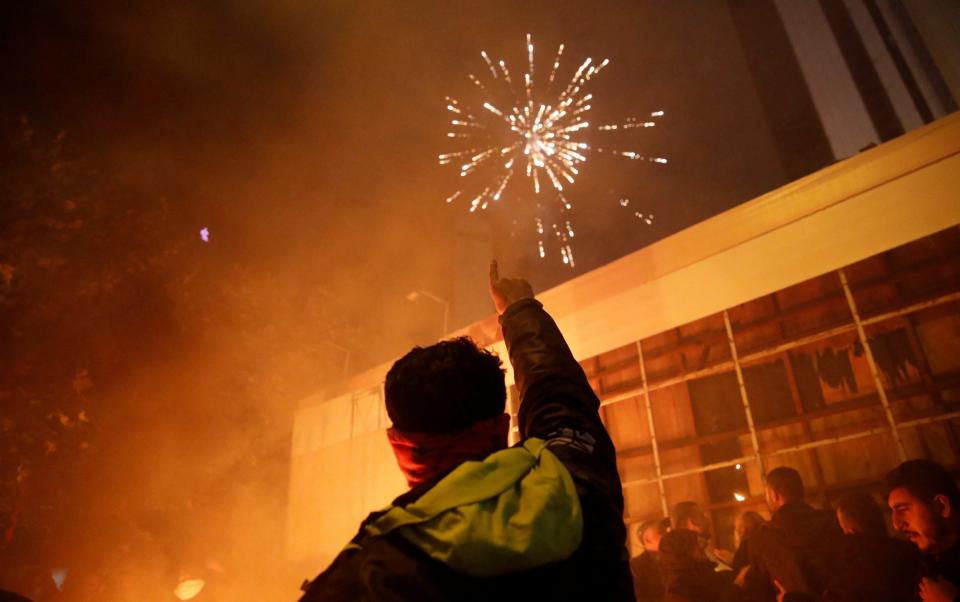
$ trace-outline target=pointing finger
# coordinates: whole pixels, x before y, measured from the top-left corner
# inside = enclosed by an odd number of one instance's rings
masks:
[[[500,280],[497,261],[492,259],[490,266],[489,275],[490,283],[491,287],[495,286]]]

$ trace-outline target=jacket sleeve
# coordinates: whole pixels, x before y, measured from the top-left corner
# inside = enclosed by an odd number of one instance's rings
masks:
[[[592,463],[594,468],[603,472],[616,471],[615,456],[609,453],[614,450],[599,415],[599,400],[591,388],[581,367],[573,356],[553,319],[542,309],[542,305],[534,299],[525,299],[510,306],[500,318],[505,341],[515,373],[515,380],[520,399],[519,421],[522,437],[538,437],[554,443],[556,438],[568,444],[578,443],[585,453],[592,456],[597,443],[609,443],[603,454]],[[570,430],[589,437],[574,435]],[[564,441],[571,438],[575,441]]]
[[[625,543],[626,531],[623,519],[624,505],[614,446],[600,418],[598,398],[591,388],[584,372],[572,354],[555,322],[534,298],[515,302],[500,316],[503,334],[513,368],[520,399],[519,424],[522,438],[537,437],[546,441],[550,450],[564,463],[576,484],[584,517],[584,538],[580,551],[591,556],[602,576],[616,583],[607,582],[603,590],[617,592],[610,599],[633,599],[633,592]]]
[[[813,589],[808,582],[796,550],[787,543],[785,535],[774,527],[765,524],[753,535],[750,547],[751,563],[751,572],[754,578],[749,599],[761,599],[764,594],[758,593],[764,590],[771,591],[773,580],[779,581],[782,587],[789,593],[811,593]]]

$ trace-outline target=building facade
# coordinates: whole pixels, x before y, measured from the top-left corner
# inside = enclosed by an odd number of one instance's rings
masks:
[[[800,470],[816,504],[825,504],[851,488],[877,488],[884,472],[906,458],[929,457],[956,469],[960,460],[960,117],[954,114],[810,175],[538,295],[559,324],[602,401],[602,415],[617,447],[628,523],[661,516],[677,501],[698,500],[711,512],[721,545],[731,545],[733,517],[743,509],[763,509],[762,473],[784,464]],[[386,365],[354,377],[343,394],[305,399],[295,417],[288,519],[288,550],[293,559],[314,565],[330,562],[367,513],[385,505],[406,488],[383,432],[389,426],[381,394]],[[506,357],[493,316],[454,334],[469,334]]]

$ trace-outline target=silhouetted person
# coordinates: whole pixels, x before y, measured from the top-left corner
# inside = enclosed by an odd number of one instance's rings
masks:
[[[750,548],[750,563],[744,586],[749,600],[756,601],[776,600],[777,584],[793,599],[805,596],[820,597],[833,567],[834,557],[842,535],[833,513],[812,508],[804,500],[805,493],[802,479],[795,469],[780,466],[766,475],[765,495],[772,518],[752,536]]]
[[[661,539],[665,532],[663,521],[646,521],[639,526],[637,533],[644,549],[641,554],[631,559],[630,565],[634,583],[634,590],[637,602],[663,602],[665,593],[665,583],[659,555],[659,547]]]
[[[735,528],[736,549],[731,566],[734,572],[738,573],[749,564],[749,543],[752,536],[766,522],[761,515],[753,511],[746,511],[736,516],[734,530]]]
[[[955,601],[960,595],[960,491],[951,474],[937,463],[927,460],[909,460],[888,473],[886,478],[887,502],[892,511],[892,520],[894,528],[906,535],[927,559],[929,575],[923,578],[920,585],[920,593],[924,602]]]
[[[509,416],[504,413],[506,393],[500,359],[465,338],[444,341],[426,348],[415,348],[392,366],[385,380],[386,409],[394,425],[387,434],[411,489],[396,499],[388,510],[372,513],[330,567],[305,587],[304,600],[419,600],[634,600],[626,546],[622,493],[613,444],[599,416],[599,401],[553,320],[534,298],[529,284],[524,280],[500,279],[494,262],[490,272],[490,292],[498,313],[521,401],[518,418],[522,444],[507,449]]]
[[[836,513],[838,521],[844,534],[838,553],[834,573],[829,574],[824,602],[895,602],[916,600],[918,587],[923,568],[920,555],[912,544],[889,537],[882,508],[866,493],[852,493],[838,500]]]
[[[707,558],[697,533],[684,528],[675,528],[663,536],[660,543],[660,555],[666,582],[666,602],[720,602],[727,599],[731,592],[732,574],[728,571],[720,573],[715,570],[715,564]]]
[[[685,529],[695,532],[707,558],[712,562],[718,570],[729,570],[730,566],[717,557],[712,548],[713,533],[710,519],[697,502],[691,501],[678,502],[674,507],[671,518],[671,523],[674,529]]]

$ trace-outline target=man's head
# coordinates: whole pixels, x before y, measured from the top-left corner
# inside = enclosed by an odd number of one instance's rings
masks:
[[[662,523],[662,521],[654,521],[652,520],[641,523],[637,530],[638,538],[643,546],[644,550],[654,552],[659,551],[660,541],[664,533]]]
[[[416,347],[395,363],[387,374],[385,386],[386,408],[395,429],[407,433],[428,433],[433,434],[452,433],[504,413],[506,392],[501,360],[494,354],[478,347],[469,337],[460,337],[425,347]]]
[[[684,501],[676,504],[673,509],[672,524],[674,529],[686,529],[695,532],[703,540],[709,540],[712,534],[710,520],[697,502],[691,501]]]
[[[804,486],[800,474],[794,469],[787,467],[779,467],[772,470],[766,475],[765,494],[767,505],[770,512],[775,512],[788,503],[803,501],[804,497]]]
[[[736,516],[734,529],[736,542],[739,544],[741,542],[762,526],[765,522],[762,516],[753,511],[746,511]]]
[[[892,519],[894,528],[903,533],[924,553],[939,554],[955,546],[960,538],[960,492],[951,474],[937,463],[927,460],[911,460],[903,463],[888,473],[886,478],[887,502],[893,513]]]
[[[859,492],[845,495],[838,501],[836,509],[838,522],[844,534],[861,534],[881,537],[887,534],[884,517],[881,508],[871,496],[865,493]]]
[[[664,535],[660,543],[660,556],[663,567],[669,573],[683,571],[708,560],[702,545],[701,539],[698,533],[682,528],[675,528]]]

